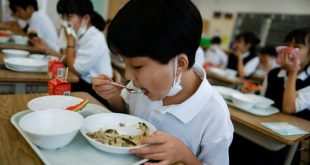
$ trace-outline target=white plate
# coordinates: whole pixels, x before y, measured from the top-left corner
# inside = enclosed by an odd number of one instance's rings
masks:
[[[209,67],[208,70],[208,72],[212,72],[211,73],[223,76],[227,75],[226,74],[225,70],[220,68],[213,67]]]
[[[143,119],[139,118],[138,117],[129,115],[117,113],[100,113],[102,114],[98,114],[92,115],[90,116],[85,119],[84,124],[81,128],[80,131],[82,134],[88,141],[92,145],[100,150],[112,153],[121,154],[129,154],[129,150],[131,149],[143,147],[144,145],[132,147],[121,147],[113,146],[99,142],[87,136],[86,133],[95,132],[99,130],[100,128],[107,129],[113,129],[118,130],[119,134],[126,135],[135,135],[139,133],[139,130],[135,127],[132,126],[138,125],[138,122],[142,122],[146,124],[149,128],[149,132],[152,133],[156,131],[156,128],[150,123]],[[121,123],[125,124],[125,126],[121,127],[120,124]]]
[[[8,64],[13,67],[13,66],[16,67],[35,68],[40,67],[47,66],[47,63],[42,60],[33,59],[29,58],[5,58],[4,61],[4,63]]]
[[[19,68],[8,66],[7,64],[4,66],[10,70],[20,72],[26,72],[41,73],[45,73],[49,70],[48,69],[47,67],[39,68],[41,69],[26,68],[27,69],[23,68]]]
[[[213,86],[223,97],[225,99],[231,100],[231,95],[235,93],[241,93],[240,91],[230,88],[222,86]]]
[[[83,99],[76,97],[70,96],[55,95],[51,96],[44,96],[33,99],[28,102],[28,108],[31,110],[37,111],[41,110],[50,109],[64,109],[70,106],[72,106],[80,103]],[[80,111],[79,112],[85,111],[84,110],[84,109]]]
[[[29,53],[28,51],[13,49],[3,49],[2,52],[8,57],[26,57]]]
[[[259,108],[255,107],[247,108],[242,106],[236,105],[235,105],[231,102],[230,101],[226,101],[228,105],[230,105],[238,109],[254,115],[259,116],[269,116],[277,113],[280,112],[277,108],[272,106],[265,108]]]

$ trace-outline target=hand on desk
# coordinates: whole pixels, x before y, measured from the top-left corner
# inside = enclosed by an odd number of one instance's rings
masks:
[[[152,134],[145,138],[143,138],[139,141],[143,144],[150,144],[146,146],[138,149],[132,149],[130,152],[135,155],[151,160],[161,160],[157,163],[149,163],[151,164],[157,164],[164,165],[173,164],[179,162],[185,162],[186,157],[191,156],[195,157],[183,142],[177,138],[173,136],[166,133],[160,131],[156,131],[156,132]]]

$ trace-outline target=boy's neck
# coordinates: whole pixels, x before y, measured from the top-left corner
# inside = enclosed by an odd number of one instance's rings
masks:
[[[199,77],[193,70],[194,69],[189,69],[191,70],[188,70],[182,74],[181,83],[182,88],[183,88],[177,95],[169,97],[167,97],[162,100],[163,101],[163,105],[166,106],[175,104],[179,104],[183,102],[193,95],[196,92],[200,85],[202,81]]]

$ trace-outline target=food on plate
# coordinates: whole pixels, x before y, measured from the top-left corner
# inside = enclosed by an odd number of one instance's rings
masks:
[[[87,99],[84,99],[84,100],[77,104],[72,106],[67,107],[66,110],[75,111],[76,112],[81,110],[89,103],[91,102]]]
[[[138,122],[137,129],[141,130],[140,131],[140,134],[134,135],[123,135],[119,134],[117,130],[113,129],[106,129],[101,128],[97,131],[92,133],[87,133],[87,137],[88,136],[93,139],[104,144],[107,144],[112,146],[127,147],[131,147],[140,145],[139,142],[139,140],[143,137],[144,137],[148,136],[149,132],[149,128],[148,127],[145,123],[141,122]],[[121,123],[120,122],[121,127],[127,126],[125,124]]]

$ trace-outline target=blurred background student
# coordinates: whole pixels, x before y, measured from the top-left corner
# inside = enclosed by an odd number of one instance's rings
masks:
[[[205,62],[206,63],[210,65],[217,66],[219,66],[223,68],[227,65],[228,57],[226,53],[220,48],[221,42],[221,38],[218,36],[216,36],[211,39],[211,44],[210,48],[206,51],[206,55]]]
[[[289,49],[282,50],[279,54],[278,60],[280,67],[272,70],[269,73],[266,81],[264,84],[264,88],[266,88],[265,96],[275,101],[275,106],[281,110],[286,113],[293,114],[297,116],[305,119],[310,120],[310,55],[310,47],[309,43],[310,33],[310,28],[303,28],[299,29],[295,29],[287,35],[291,35],[290,48],[298,48],[300,56],[291,56]]]
[[[24,21],[27,22],[26,26],[21,28],[18,22],[10,22],[8,25],[6,30],[9,30],[16,34],[26,36],[30,31],[35,33],[39,37],[44,39],[44,40],[48,45],[50,47],[54,50],[58,50],[57,43],[57,33],[54,25],[48,16],[42,11],[38,11],[38,5],[37,0],[9,0],[9,6],[12,12],[13,16],[14,16],[19,19]]]
[[[71,71],[80,76],[80,82],[72,85],[72,91],[85,91],[89,93],[106,105],[106,101],[96,94],[92,88],[92,81],[89,75],[95,76],[100,74],[104,74],[111,78],[112,78],[112,69],[110,56],[110,52],[107,46],[106,40],[102,31],[104,29],[100,15],[95,13],[93,6],[90,0],[59,0],[57,6],[57,11],[62,17],[64,23],[66,43],[65,62]],[[62,57],[61,53],[51,50],[41,38],[36,38],[31,41],[36,46],[55,56]]]
[[[276,57],[277,53],[275,47],[270,45],[268,45],[262,48],[258,51],[259,59],[259,65],[256,71],[255,70],[255,74],[260,75],[264,77],[268,74],[269,71],[275,68],[279,67],[279,66],[276,62]]]
[[[232,69],[237,71],[238,75],[238,77],[243,78],[247,78],[251,76],[255,71],[257,68],[259,64],[259,58],[257,57],[256,50],[257,43],[258,45],[260,41],[253,33],[249,32],[244,32],[236,36],[235,42],[233,48],[232,53],[229,54],[227,68]]]

